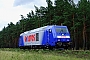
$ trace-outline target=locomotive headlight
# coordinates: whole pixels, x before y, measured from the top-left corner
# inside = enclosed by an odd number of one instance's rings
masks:
[[[62,35],[64,35],[63,33]]]
[[[69,41],[69,39],[66,40]]]
[[[57,40],[60,41],[60,39]]]

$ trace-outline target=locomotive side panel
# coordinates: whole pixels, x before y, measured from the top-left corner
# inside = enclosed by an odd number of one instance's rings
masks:
[[[37,31],[39,32],[29,33],[23,37],[24,42],[24,46],[37,45],[41,45],[42,43],[43,31]]]
[[[24,46],[23,36],[20,36],[19,41],[19,47],[22,46]]]

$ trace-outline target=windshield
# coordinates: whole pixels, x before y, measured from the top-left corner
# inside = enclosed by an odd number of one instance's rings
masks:
[[[55,29],[57,33],[68,33],[68,32],[67,28],[57,28]]]

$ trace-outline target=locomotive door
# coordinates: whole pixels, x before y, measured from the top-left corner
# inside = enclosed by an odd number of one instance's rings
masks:
[[[51,34],[52,30],[50,28],[48,31],[48,35],[47,44],[50,45],[51,38]]]

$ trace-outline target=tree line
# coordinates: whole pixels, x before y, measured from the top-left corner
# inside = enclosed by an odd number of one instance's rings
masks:
[[[40,7],[34,6],[35,8],[35,13],[32,9],[26,16],[28,17],[23,17],[25,16],[21,15],[21,19],[15,24],[11,23],[13,22],[8,23],[8,26],[3,28],[1,32],[0,30],[0,47],[2,48],[4,47],[17,48],[18,46],[19,35],[24,32],[30,30],[43,26],[48,25],[60,25],[62,24],[67,26],[70,32],[72,43],[73,50],[74,49],[85,49],[83,50],[88,49],[90,49],[90,37],[89,39],[90,35],[90,0],[81,0],[77,2],[79,3],[75,4],[73,0],[55,0],[54,2],[54,6],[51,0],[46,0],[47,4],[47,7],[43,7],[43,6]]]

